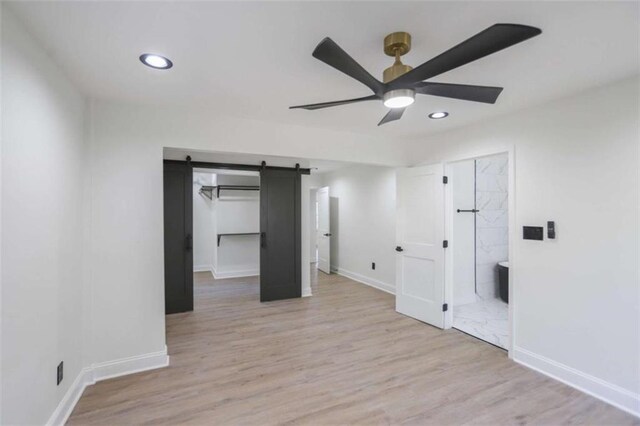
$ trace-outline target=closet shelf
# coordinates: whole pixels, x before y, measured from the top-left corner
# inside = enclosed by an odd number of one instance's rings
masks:
[[[209,198],[209,199],[213,199],[213,191],[216,190],[216,197],[219,198],[221,190],[249,191],[259,191],[261,186],[245,185],[218,185],[216,186],[201,186],[199,193],[203,194]]]
[[[225,233],[217,234],[217,246],[220,246],[221,238],[221,237],[226,236],[239,236],[256,235],[260,235],[260,233],[258,232],[253,232],[251,233]]]

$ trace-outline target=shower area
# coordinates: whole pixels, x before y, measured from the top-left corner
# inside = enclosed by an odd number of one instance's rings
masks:
[[[508,349],[509,338],[508,299],[509,294],[508,271],[509,266],[508,257],[508,176],[509,164],[508,153],[457,162],[450,165],[450,174],[452,194],[452,238],[453,266],[452,270],[453,286],[453,327],[504,349]]]

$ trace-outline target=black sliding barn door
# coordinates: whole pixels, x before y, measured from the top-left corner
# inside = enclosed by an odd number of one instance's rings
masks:
[[[192,179],[193,173],[191,164],[185,163],[178,163],[164,162],[164,235],[165,277],[165,313],[169,314],[193,310],[193,255],[192,244],[193,222],[192,210],[193,206]]]
[[[261,239],[260,262],[260,301],[268,301],[301,297],[301,177],[299,172],[291,170],[263,169],[260,176],[260,217]]]

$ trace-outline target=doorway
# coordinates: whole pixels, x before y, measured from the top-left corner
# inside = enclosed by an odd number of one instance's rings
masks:
[[[330,192],[329,186],[324,186],[310,188],[309,192],[310,196],[310,221],[310,259],[313,271],[319,271],[326,274],[331,274],[331,247],[333,243],[332,239],[331,224],[331,213],[330,209],[331,205]]]
[[[199,296],[207,293],[207,286],[223,284],[222,280],[235,285],[250,283],[255,287],[254,293],[259,293],[260,227],[260,177],[258,172],[246,171],[194,168],[193,177],[193,237],[194,277],[194,298],[197,306]]]
[[[449,202],[448,216],[450,241],[450,277],[449,284],[451,307],[451,326],[457,329],[508,351],[510,329],[509,320],[509,157],[507,152],[493,155],[468,159],[451,163],[447,167]]]
[[[317,213],[317,262],[317,269],[327,274],[331,274],[331,267],[330,263],[331,255],[331,241],[330,204],[330,194],[329,187],[325,186],[318,189],[316,193]]]
[[[480,157],[397,170],[396,178],[396,311],[439,328],[447,329],[453,327],[500,347],[509,350],[512,344],[513,293],[509,281],[513,282],[513,259],[509,249],[513,236],[513,150]]]

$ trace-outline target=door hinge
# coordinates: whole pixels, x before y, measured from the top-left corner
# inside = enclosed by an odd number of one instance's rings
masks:
[[[447,248],[448,246],[448,240],[443,240],[443,248]]]
[[[446,303],[444,303],[442,307],[442,311],[445,312],[448,310],[448,304]]]
[[[443,176],[443,184],[448,184],[448,176]]]

